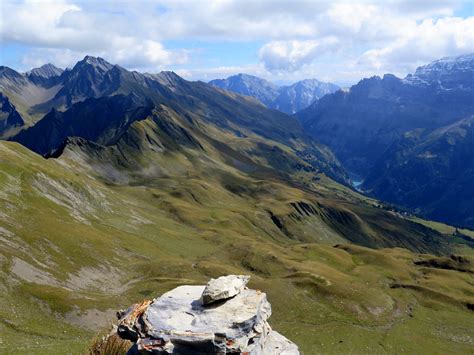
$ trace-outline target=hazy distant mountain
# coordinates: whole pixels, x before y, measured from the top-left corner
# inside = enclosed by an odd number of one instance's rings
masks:
[[[455,182],[449,177],[448,170],[434,166],[441,164],[449,166],[462,157],[463,148],[474,150],[474,146],[469,139],[456,139],[453,144],[437,145],[437,153],[413,153],[433,143],[434,136],[439,144],[447,136],[439,132],[453,132],[452,128],[474,113],[474,54],[439,60],[417,69],[415,73],[402,80],[389,74],[362,80],[346,92],[340,91],[326,96],[297,115],[308,133],[331,148],[347,169],[368,179],[363,187],[370,190],[378,197],[410,207],[426,215],[453,222],[474,224],[464,213],[463,207],[466,203],[474,205],[474,200],[470,194],[460,195],[458,203],[447,204],[443,197],[455,188],[469,190],[468,182],[461,178]],[[474,167],[469,159],[456,169],[456,174],[465,174]],[[430,184],[437,187],[436,193],[425,185],[428,178],[422,171],[421,165],[430,170]],[[438,206],[433,205],[432,197],[438,199]],[[406,173],[411,179],[401,179]],[[453,219],[454,213],[458,213],[459,218]],[[411,166],[414,171],[407,171]]]
[[[340,89],[336,84],[321,82],[315,79],[307,79],[295,83],[290,86],[284,86],[279,88],[279,95],[270,106],[271,107],[286,113],[293,114],[307,107],[325,95],[335,92]]]
[[[219,88],[237,93],[243,95],[254,97],[268,107],[271,107],[276,98],[279,96],[279,87],[276,85],[264,79],[255,76],[244,74],[239,74],[237,75],[231,76],[226,79],[216,79],[209,82],[209,84]]]
[[[427,65],[417,68],[416,72],[412,75],[408,75],[405,80],[407,81],[418,82],[421,84],[433,85],[437,86],[441,89],[447,90],[452,89],[464,89],[472,90],[473,84],[474,54],[468,54],[455,57],[448,57],[437,60]]]
[[[300,81],[288,86],[278,86],[268,81],[254,76],[243,74],[231,76],[226,79],[218,79],[208,82],[213,86],[240,94],[254,97],[268,107],[273,108],[286,113],[291,114],[307,107],[315,101],[327,94],[337,91],[340,88],[334,84],[321,82],[315,79],[309,79]]]

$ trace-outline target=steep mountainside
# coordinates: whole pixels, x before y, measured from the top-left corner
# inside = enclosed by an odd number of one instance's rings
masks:
[[[22,118],[16,109],[14,105],[12,105],[8,98],[0,92],[0,138],[11,135],[11,132],[18,128],[23,126],[24,122]]]
[[[151,111],[151,107],[134,95],[125,96],[120,95],[95,99],[91,98],[76,104],[64,112],[53,109],[34,126],[19,133],[14,139],[34,151],[43,155],[58,147],[69,137],[77,136],[108,145],[122,134],[130,124],[137,120],[144,119]]]
[[[460,209],[456,211],[456,204],[452,205],[446,204],[443,195],[452,193],[451,189],[469,190],[468,181],[460,178],[474,168],[469,161],[456,171],[460,179],[453,183],[456,187],[450,185],[452,172],[447,169],[434,168],[429,174],[438,190],[425,190],[424,186],[426,175],[422,174],[417,178],[399,180],[407,170],[406,161],[414,161],[406,157],[408,150],[414,152],[432,143],[433,137],[449,129],[474,113],[474,55],[465,55],[459,57],[442,59],[420,68],[414,74],[402,79],[388,75],[363,80],[346,92],[340,91],[326,96],[313,105],[297,114],[306,131],[324,144],[328,145],[348,170],[369,180],[364,186],[378,197],[407,206],[430,217],[454,223],[469,223],[468,211],[462,206],[473,204],[472,195],[461,196]],[[450,144],[437,149],[437,158],[429,158],[429,162],[446,166],[455,165],[464,158],[461,152],[474,149],[469,140],[462,140],[462,148],[453,150]],[[461,218],[452,218],[458,211]]]
[[[390,147],[376,163],[361,187],[384,200],[406,206],[422,214],[438,220],[446,220],[459,225],[474,227],[474,151],[474,117],[458,121],[450,126],[440,128],[425,136],[420,136],[420,132],[408,132],[399,140]]]
[[[240,94],[250,96],[255,98],[269,108],[275,109],[285,113],[292,114],[305,108],[325,95],[336,91],[340,88],[334,84],[321,82],[315,79],[308,79],[297,82],[289,86],[283,86],[279,87],[263,79],[254,76],[243,74],[239,74],[223,79],[218,79],[208,82],[213,86]]]
[[[2,66],[0,66],[0,93],[4,96],[8,97],[9,101],[13,104],[20,115],[26,126],[33,124],[43,116],[43,114],[32,109],[36,105],[49,100],[53,97],[60,88],[60,84],[51,86],[43,86],[44,80],[39,80],[37,84],[26,75],[21,74],[10,68]]]
[[[153,75],[131,72],[98,58],[87,57],[71,70],[62,74],[68,76],[62,87],[52,99],[40,105],[44,108],[53,108],[41,121],[12,138],[39,153],[44,154],[58,147],[66,137],[77,136],[102,144],[111,144],[118,139],[128,125],[134,121],[144,119],[144,113],[152,107],[164,105],[185,117],[193,124],[196,130],[207,131],[217,128],[226,129],[236,136],[270,140],[271,144],[263,143],[255,148],[255,155],[267,156],[273,153],[280,153],[280,159],[274,159],[274,163],[283,165],[286,150],[299,157],[301,168],[307,165],[312,169],[318,170],[339,181],[346,181],[346,175],[338,162],[328,150],[307,137],[303,132],[297,120],[282,113],[271,111],[253,100],[248,98],[218,90],[207,84],[200,82],[189,82],[170,72]],[[61,107],[66,111],[60,111],[54,107]],[[226,145],[226,137],[220,142]],[[283,150],[278,146],[285,145]]]

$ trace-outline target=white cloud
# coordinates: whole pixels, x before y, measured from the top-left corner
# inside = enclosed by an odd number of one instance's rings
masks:
[[[53,62],[58,65],[70,66],[87,54],[101,56],[112,62],[121,64],[130,68],[145,69],[156,71],[171,64],[180,64],[186,62],[189,52],[185,50],[168,50],[159,41],[137,34],[127,21],[127,16],[119,15],[112,13],[87,11],[80,6],[63,0],[59,1],[28,1],[21,3],[8,3],[2,4],[2,11],[10,16],[2,16],[0,31],[3,41],[31,45],[34,49],[21,60],[24,66],[33,66],[47,62]]]
[[[338,39],[334,37],[328,37],[321,40],[310,40],[300,41],[296,40],[290,41],[273,41],[266,44],[260,49],[259,54],[260,59],[268,70],[273,71],[286,71],[290,72],[301,68],[302,66],[310,64],[316,58],[329,52],[333,52],[337,49],[338,43]]]
[[[39,64],[40,60],[51,61],[63,65],[71,65],[86,54],[98,55],[132,69],[155,71],[165,68],[180,68],[194,78],[211,76],[220,70],[224,74],[223,67],[206,69],[202,62],[212,62],[205,50],[198,52],[183,48],[169,48],[171,40],[182,40],[186,43],[204,41],[224,41],[263,43],[253,62],[225,63],[227,68],[247,70],[280,79],[295,78],[312,75],[338,82],[345,82],[359,75],[368,75],[389,72],[404,75],[418,65],[440,57],[473,51],[473,17],[465,18],[454,17],[454,11],[459,4],[457,0],[389,0],[377,2],[368,0],[352,1],[274,0],[130,1],[126,2],[104,1],[59,0],[12,2],[2,0],[3,15],[0,24],[1,42],[22,44],[32,48],[23,59],[24,66]]]
[[[436,20],[429,19],[425,20],[419,24],[413,24],[411,28],[394,41],[383,46],[368,50],[361,56],[358,62],[361,65],[365,65],[373,68],[377,70],[384,69],[389,69],[393,72],[405,72],[414,70],[416,66],[446,56],[453,56],[474,51],[474,16],[466,19],[450,17]]]
[[[311,73],[318,76],[325,75],[331,81],[342,83],[358,80],[355,75],[372,76],[391,72],[403,77],[420,65],[445,56],[451,56],[474,51],[474,17],[464,18],[440,15],[452,14],[454,8],[445,2],[425,3],[425,7],[408,2],[393,2],[393,6],[389,7],[370,3],[355,3],[334,3],[319,17],[324,25],[319,28],[317,39],[281,41],[269,41],[260,48],[259,58],[267,69],[280,75],[286,71],[288,77],[296,77],[303,78]]]

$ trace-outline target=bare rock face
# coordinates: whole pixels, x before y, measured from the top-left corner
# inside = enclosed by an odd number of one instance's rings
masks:
[[[216,279],[211,279],[207,284],[202,294],[203,305],[209,304],[220,300],[227,299],[236,295],[244,289],[250,278],[250,276],[240,275],[229,275],[227,276],[223,276]]]
[[[271,306],[263,292],[245,288],[250,276],[229,275],[211,281],[205,286],[180,286],[151,301],[147,301],[134,305],[127,310],[118,313],[119,321],[117,332],[120,337],[137,342],[128,354],[213,354],[244,353],[256,355],[299,354],[298,347],[280,334],[272,330],[267,321],[271,314]]]

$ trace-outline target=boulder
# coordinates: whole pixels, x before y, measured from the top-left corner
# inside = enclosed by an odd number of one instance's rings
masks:
[[[271,306],[267,299],[266,293],[244,287],[250,277],[230,275],[209,282],[207,286],[180,286],[149,302],[143,302],[130,307],[127,311],[119,312],[118,335],[136,342],[128,354],[212,354],[245,353],[255,355],[299,354],[298,347],[280,334],[272,330],[267,321],[271,314]],[[211,284],[211,294],[221,298],[213,299],[211,303],[204,303],[204,295]]]
[[[227,276],[223,276],[216,279],[211,279],[207,284],[202,294],[203,305],[209,304],[214,302],[232,297],[240,293],[244,289],[250,278],[250,276],[242,275],[229,275]]]

